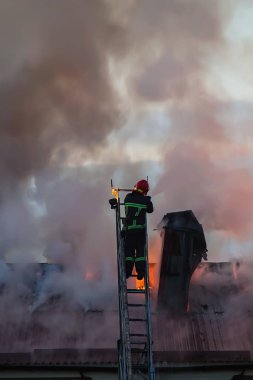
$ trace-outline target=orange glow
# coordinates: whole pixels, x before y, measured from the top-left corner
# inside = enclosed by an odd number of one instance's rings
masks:
[[[119,189],[112,187],[111,192],[112,190],[112,195],[115,196],[115,197],[118,201],[119,195]]]
[[[149,247],[148,245],[149,253],[149,262],[154,263],[154,262],[158,262],[160,258],[162,249],[162,243],[163,239],[161,237],[160,233],[157,233],[157,235],[152,237],[153,238],[149,239]]]
[[[137,280],[136,278],[136,289],[140,290],[144,290],[145,289],[144,280],[145,279],[141,280]]]
[[[197,282],[202,278],[206,271],[206,266],[204,264],[200,264],[196,269],[193,274],[192,277],[191,281],[193,282]]]
[[[155,292],[158,288],[159,282],[159,278],[158,267],[157,263],[159,260],[160,255],[161,251],[161,244],[162,240],[160,236],[156,235],[155,237],[153,236],[149,241],[148,247],[149,263],[149,286],[151,293],[155,294]],[[144,279],[140,281],[136,279],[136,289],[140,290],[145,289]]]
[[[154,263],[149,263],[149,287],[152,292],[155,288],[155,268],[156,264]],[[136,289],[141,290],[145,289],[144,279],[142,280],[137,280],[136,278]]]
[[[84,275],[85,280],[90,281],[99,280],[100,277],[100,273],[96,272],[88,271],[86,271]]]
[[[236,280],[237,282],[238,278],[238,269],[240,265],[241,264],[237,262],[233,262],[232,264],[232,268],[233,276],[234,280]]]

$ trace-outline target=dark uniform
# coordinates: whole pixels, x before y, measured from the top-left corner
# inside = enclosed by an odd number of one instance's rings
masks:
[[[145,274],[146,259],[145,254],[146,232],[146,213],[153,213],[153,205],[150,196],[145,195],[137,190],[135,190],[131,193],[128,193],[125,198],[124,202],[125,206],[125,212],[126,218],[125,223],[123,229],[125,237],[125,248],[126,270],[126,277],[128,278],[131,274],[135,263],[136,272],[137,272],[138,279],[142,279]]]

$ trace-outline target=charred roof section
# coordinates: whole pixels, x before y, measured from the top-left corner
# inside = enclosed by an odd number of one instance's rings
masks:
[[[172,312],[187,312],[189,287],[191,277],[194,271],[203,258],[207,261],[207,250],[205,238],[202,226],[198,221],[194,214],[191,210],[177,212],[168,213],[164,216],[158,227],[161,231],[163,241],[162,248],[162,256],[160,274],[160,278],[158,294],[158,307],[167,309]]]

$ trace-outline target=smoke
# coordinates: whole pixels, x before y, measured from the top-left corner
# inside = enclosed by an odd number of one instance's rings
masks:
[[[1,2],[1,34],[9,37],[7,46],[0,46],[13,58],[14,62],[8,75],[2,76],[0,96],[1,108],[1,124],[0,139],[1,143],[0,170],[2,181],[5,186],[7,179],[20,181],[37,172],[52,165],[66,164],[71,156],[78,154],[84,159],[95,153],[95,148],[103,144],[106,136],[117,125],[119,113],[115,93],[110,81],[107,62],[110,51],[117,50],[117,39],[121,39],[121,28],[111,21],[106,4],[99,1],[87,3],[77,0],[71,3],[64,1],[53,3],[27,0],[20,2]],[[12,22],[16,14],[20,14],[13,31],[8,22]],[[27,54],[24,58],[24,51],[19,58],[20,43]]]
[[[253,190],[252,174],[246,165],[241,164],[245,146],[232,136],[231,129],[236,127],[230,113],[237,105],[229,99],[222,85],[217,92],[212,87],[211,65],[228,47],[224,31],[232,13],[233,2],[204,2],[200,0],[142,0],[135,2],[64,0],[3,0],[0,5],[0,85],[0,258],[23,263],[18,272],[12,272],[2,263],[0,273],[0,283],[6,285],[2,312],[14,305],[18,315],[35,314],[53,298],[65,296],[65,301],[73,310],[78,304],[83,311],[97,308],[114,307],[116,300],[115,217],[107,202],[110,192],[110,178],[117,185],[127,187],[148,175],[154,197],[155,214],[150,217],[150,226],[156,226],[166,212],[191,208],[208,232],[243,241],[249,238],[253,222],[251,201]],[[42,278],[39,292],[32,295],[24,279],[29,263],[41,261],[61,264],[65,270],[53,272]],[[54,318],[41,317],[40,324],[54,328],[61,320],[64,332],[64,316],[56,313]],[[242,127],[249,128],[251,112],[241,121]],[[212,239],[207,242],[210,255],[218,254],[211,251]],[[29,309],[23,301],[24,297],[28,299]],[[153,239],[150,246],[157,246]]]
[[[253,179],[249,172],[245,169],[227,169],[220,166],[212,161],[210,156],[203,147],[202,149],[192,144],[181,143],[175,146],[167,155],[166,159],[167,165],[166,172],[157,185],[157,191],[163,191],[167,201],[173,211],[181,209],[193,209],[206,231],[223,231],[231,236],[235,236],[239,239],[243,239],[248,237],[253,223],[253,211],[250,199],[252,199],[253,193]]]
[[[117,96],[111,81],[108,63],[110,54],[120,54],[124,43],[124,35],[121,26],[112,19],[109,6],[106,2],[96,1],[89,3],[77,0],[72,2],[66,1],[46,2],[25,0],[20,2],[2,1],[0,7],[1,50],[0,101],[1,105],[0,120],[0,224],[1,228],[0,255],[8,261],[27,263],[45,261],[62,264],[65,269],[62,273],[51,273],[42,283],[40,294],[30,309],[35,310],[54,295],[66,293],[66,298],[80,303],[85,310],[104,304],[104,295],[107,289],[109,297],[115,288],[115,275],[114,240],[109,237],[114,224],[106,211],[110,189],[108,185],[112,175],[92,167],[86,174],[67,168],[97,156],[109,133],[119,125],[120,108],[117,101]],[[99,281],[92,291],[85,281],[86,273],[99,273]],[[3,274],[2,280],[15,296],[15,279],[12,275],[8,282]],[[107,248],[101,253],[101,246]]]
[[[149,15],[156,19],[156,12],[164,11],[158,30],[151,32],[151,39],[161,32],[159,47],[149,60],[141,66],[140,73],[135,75],[132,89],[138,100],[152,104],[164,104],[167,110],[168,123],[170,127],[166,145],[162,145],[163,159],[162,157],[163,172],[153,191],[154,195],[159,195],[156,213],[162,216],[169,211],[192,209],[208,234],[209,257],[217,260],[221,257],[231,259],[231,252],[223,251],[224,240],[235,239],[241,242],[249,240],[253,224],[251,200],[253,193],[253,182],[250,157],[248,147],[251,143],[251,133],[247,143],[240,132],[247,127],[251,116],[241,109],[238,102],[232,102],[225,90],[219,85],[219,93],[209,86],[212,76],[210,67],[220,55],[221,51],[229,48],[225,35],[226,26],[232,13],[232,8],[228,7],[227,12],[215,2],[212,5],[198,1],[188,2],[161,2],[161,7]],[[214,233],[220,244],[216,253]],[[147,14],[152,5],[145,7]],[[237,115],[236,127],[234,119]],[[244,256],[242,251],[238,256]],[[143,23],[147,26],[143,17]]]
[[[196,93],[202,97],[206,96],[203,86],[203,79],[206,72],[209,57],[211,52],[219,52],[223,45],[223,38],[222,31],[230,12],[229,5],[224,15],[221,11],[220,2],[204,3],[198,0],[188,1],[165,1],[161,0],[155,4],[151,1],[140,1],[132,7],[129,19],[130,31],[134,36],[134,47],[138,46],[142,51],[136,58],[138,65],[132,76],[132,86],[133,94],[136,94],[138,99],[156,103],[164,101],[174,104],[190,103]]]
[[[110,308],[115,304],[115,264],[113,260],[114,242],[109,236],[114,224],[104,220],[103,211],[107,205],[110,174],[98,179],[98,170],[92,169],[93,180],[87,175],[72,174],[64,169],[69,160],[80,161],[93,156],[104,142],[107,135],[117,124],[119,113],[118,107],[107,69],[107,55],[112,46],[117,27],[107,19],[105,3],[97,2],[86,4],[77,0],[75,8],[70,7],[68,2],[55,3],[27,2],[1,3],[2,35],[10,33],[7,50],[14,62],[11,68],[5,67],[8,75],[1,77],[0,97],[1,101],[0,160],[1,190],[1,255],[18,262],[49,261],[64,264],[65,271],[51,273],[41,280],[41,285],[36,294],[31,294],[31,289],[23,284],[27,266],[20,269],[23,275],[5,270],[0,276],[5,288],[1,300],[1,320],[10,323],[16,320],[30,320],[33,314],[54,297],[64,297],[69,309],[78,306],[83,310],[105,307],[110,298]],[[53,331],[55,325],[61,326],[66,324],[64,315],[58,312],[53,321],[47,314],[39,324],[48,328],[56,345],[57,338]],[[10,32],[7,20],[11,20],[17,11],[20,16],[15,29]],[[99,273],[98,279],[85,280],[86,273]],[[101,246],[107,246],[108,250],[101,252]],[[98,235],[102,241],[99,249]],[[24,34],[19,35],[21,28]],[[20,42],[23,48],[21,53]],[[28,53],[25,57],[24,50]]]
[[[190,289],[190,311],[201,315],[211,321],[214,337],[215,335],[216,345],[221,347],[222,350],[251,350],[252,342],[252,299],[253,295],[252,278],[252,262],[248,261],[240,262],[235,262],[229,263],[213,263],[205,264],[201,267],[197,269],[193,276],[192,283]],[[240,325],[239,340],[237,326]],[[217,327],[220,332],[216,331]]]

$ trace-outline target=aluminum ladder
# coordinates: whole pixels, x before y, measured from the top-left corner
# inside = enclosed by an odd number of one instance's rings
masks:
[[[146,275],[144,279],[144,289],[128,288],[125,271],[124,239],[121,237],[122,223],[124,219],[121,215],[121,208],[125,204],[120,202],[119,192],[131,192],[133,189],[120,189],[112,187],[112,193],[115,197],[115,202],[111,207],[115,209],[116,215],[117,256],[118,276],[119,315],[120,329],[120,338],[118,341],[119,378],[119,380],[131,380],[140,379],[155,380],[155,370],[153,362],[151,317],[150,308],[149,274],[148,259],[148,244],[147,227],[146,230],[146,244],[145,248],[146,260]],[[136,278],[136,275],[131,276]]]

